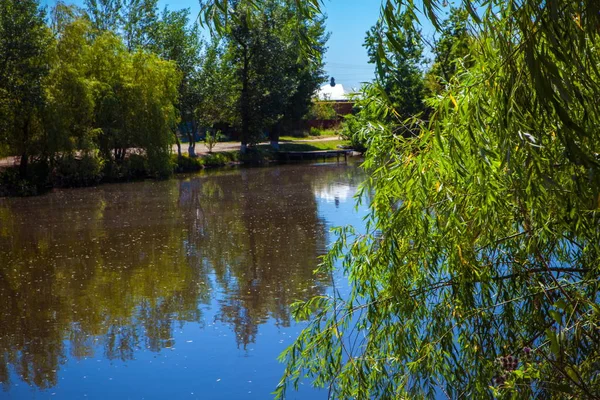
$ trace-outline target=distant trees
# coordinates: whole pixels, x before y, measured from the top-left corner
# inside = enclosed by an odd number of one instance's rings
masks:
[[[412,24],[408,15],[403,15],[399,19],[404,22],[401,26],[391,27],[383,20],[378,21],[367,33],[364,45],[369,55],[370,63],[376,64],[376,76],[375,83],[376,89],[384,92],[389,99],[395,115],[404,119],[424,111],[424,92],[423,69],[424,65],[423,50],[423,45],[419,39],[420,34]],[[389,62],[383,62],[380,58],[383,54]],[[392,40],[396,46],[390,46]]]
[[[83,9],[59,1],[52,10],[47,24],[38,0],[0,0],[0,155],[20,155],[20,179],[37,179],[42,186],[48,184],[48,177],[62,168],[68,176],[84,165],[93,166],[87,173],[77,172],[84,182],[97,181],[100,175],[111,177],[129,176],[131,167],[136,171],[133,175],[168,176],[172,170],[170,155],[172,143],[177,143],[181,156],[180,134],[189,142],[188,153],[194,157],[196,136],[201,130],[229,126],[240,131],[243,144],[255,144],[267,132],[276,137],[285,124],[297,123],[308,111],[311,96],[323,79],[323,65],[319,59],[309,59],[302,53],[297,31],[314,38],[316,50],[323,51],[326,38],[323,20],[299,21],[294,7],[282,1],[271,0],[264,10],[236,6],[234,12],[240,16],[231,24],[224,38],[205,44],[201,39],[198,25],[190,21],[189,10],[157,12],[157,0],[85,0]],[[43,167],[30,176],[29,166],[31,159]],[[137,158],[129,160],[130,153],[139,153]]]
[[[165,9],[162,14],[161,20],[157,22],[153,34],[152,47],[156,53],[166,60],[170,60],[174,62],[182,76],[178,91],[179,100],[177,106],[180,121],[179,130],[187,136],[189,145],[188,152],[189,156],[195,156],[195,144],[196,136],[199,126],[196,116],[196,110],[199,106],[204,93],[200,93],[199,73],[201,69],[203,57],[202,56],[203,44],[196,24],[190,25],[189,10],[171,11]],[[173,130],[175,139],[178,144],[179,155],[182,155],[175,128]]]
[[[318,51],[323,51],[327,36],[324,30],[324,20],[306,21],[297,22],[295,9],[284,2],[273,0],[266,3],[264,8],[258,10],[250,6],[238,5],[234,10],[234,15],[225,34],[225,57],[235,75],[234,86],[236,90],[234,103],[237,111],[237,119],[241,132],[242,147],[256,143],[269,131],[272,140],[276,141],[283,120],[298,120],[308,112],[311,98],[324,78],[323,65],[321,60],[309,60],[302,53],[296,29],[300,28],[304,35],[309,36],[314,40]]]
[[[469,67],[475,62],[470,55],[470,47],[475,41],[468,29],[469,15],[466,9],[462,8],[451,8],[449,15],[441,24],[440,34],[440,38],[433,43],[433,49],[434,59],[430,69],[426,72],[425,82],[427,89],[431,93],[439,93],[443,91],[444,86],[448,84],[457,71],[464,67]]]

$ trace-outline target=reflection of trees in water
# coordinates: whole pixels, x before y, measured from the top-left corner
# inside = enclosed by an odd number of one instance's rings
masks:
[[[66,358],[63,340],[68,339],[70,357],[80,358],[92,356],[94,347],[101,344],[106,357],[112,359],[131,359],[136,349],[143,346],[156,352],[170,344],[174,321],[199,321],[198,302],[208,302],[208,292],[200,282],[207,281],[202,269],[186,262],[181,219],[176,207],[177,181],[111,186],[95,190],[67,191],[40,198],[10,201],[0,208],[2,223],[0,230],[0,351],[3,358],[0,369],[0,380],[7,386],[10,366],[26,382],[43,389],[56,385],[56,373]]]
[[[254,169],[225,174],[212,174],[183,181],[151,182],[58,192],[43,197],[11,200],[0,204],[0,379],[7,388],[10,368],[25,382],[43,389],[56,385],[58,369],[69,357],[79,359],[93,356],[95,348],[102,347],[104,356],[110,359],[129,360],[141,347],[154,351],[173,346],[174,324],[190,321],[200,322],[202,316],[198,304],[209,302],[212,285],[221,289],[217,319],[232,325],[239,345],[245,346],[255,340],[259,325],[271,318],[283,326],[290,324],[289,303],[323,292],[328,280],[314,277],[312,272],[325,248],[325,225],[319,220],[312,184],[338,178],[341,170],[304,166],[285,169]]]
[[[306,299],[323,291],[327,281],[323,276],[315,280],[313,272],[318,262],[318,257],[325,249],[325,226],[318,216],[316,204],[311,184],[322,169],[303,166],[287,170],[269,168],[261,169],[244,169],[240,173],[195,179],[196,183],[181,183],[184,189],[195,187],[202,195],[184,195],[186,199],[198,199],[204,227],[197,231],[189,230],[190,241],[213,269],[218,286],[223,289],[224,295],[219,301],[220,307],[217,319],[232,325],[239,345],[245,346],[254,341],[260,324],[273,317],[277,324],[286,326],[290,324],[289,304],[297,300]],[[192,218],[194,209],[190,208],[186,218]]]

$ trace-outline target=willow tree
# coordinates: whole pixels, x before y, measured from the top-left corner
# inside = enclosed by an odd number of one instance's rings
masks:
[[[520,0],[496,1],[463,1],[473,20],[469,66],[455,62],[457,70],[439,95],[427,100],[433,110],[427,123],[416,118],[390,128],[371,123],[370,143],[364,166],[369,175],[362,189],[371,193],[366,234],[353,234],[351,228],[339,230],[340,236],[320,268],[331,273],[340,259],[351,289],[349,296],[327,295],[296,306],[296,316],[312,321],[281,358],[288,364],[277,394],[281,395],[306,375],[318,386],[328,388],[334,398],[431,398],[444,393],[450,398],[597,398],[600,391],[600,217],[600,131],[600,52],[600,3],[595,0],[567,1]],[[425,0],[420,14],[413,2],[387,0],[381,12],[390,29],[403,26],[399,15],[425,16],[437,27],[441,1]],[[417,136],[407,138],[402,131],[418,128]],[[386,98],[373,98],[386,108]]]

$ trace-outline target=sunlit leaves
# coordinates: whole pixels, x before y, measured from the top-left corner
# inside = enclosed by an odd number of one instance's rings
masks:
[[[427,124],[415,118],[405,122],[417,134],[404,138],[387,125],[365,124],[372,137],[364,166],[370,175],[366,186],[373,195],[367,235],[349,238],[346,231],[324,264],[327,271],[335,267],[334,259],[341,259],[353,289],[350,298],[332,298],[287,354],[288,378],[306,375],[331,388],[335,398],[433,397],[441,390],[450,397],[535,397],[569,396],[590,399],[600,390],[597,372],[600,359],[597,315],[600,238],[597,200],[600,186],[597,156],[600,148],[597,71],[600,57],[594,49],[599,40],[596,2],[549,4],[533,1],[519,2],[466,4],[475,25],[468,63],[454,62],[456,69],[437,96],[427,100],[433,111]],[[389,26],[403,27],[405,17],[417,9],[413,2],[406,3],[406,13],[394,13],[396,2],[386,2],[381,15]],[[371,91],[367,101],[384,109],[390,104],[387,97]],[[339,339],[330,332],[343,323],[353,327]],[[430,17],[439,3],[426,0],[424,13]],[[341,361],[333,355],[349,351]],[[333,372],[322,363],[333,365]]]

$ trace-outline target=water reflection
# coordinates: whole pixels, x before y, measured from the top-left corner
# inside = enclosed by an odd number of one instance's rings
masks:
[[[60,191],[39,198],[3,200],[0,205],[0,380],[8,391],[13,385],[12,378],[41,389],[55,387],[63,364],[91,357],[123,361],[135,359],[139,351],[161,352],[176,345],[174,330],[193,322],[202,328],[208,322],[204,314],[210,310],[210,324],[224,324],[232,328],[238,348],[245,349],[256,340],[261,325],[290,326],[289,303],[325,292],[328,284],[327,277],[313,275],[318,256],[326,250],[328,229],[317,205],[317,198],[347,201],[360,177],[356,168],[302,165],[259,169],[244,169],[166,181],[102,186],[98,188]]]

